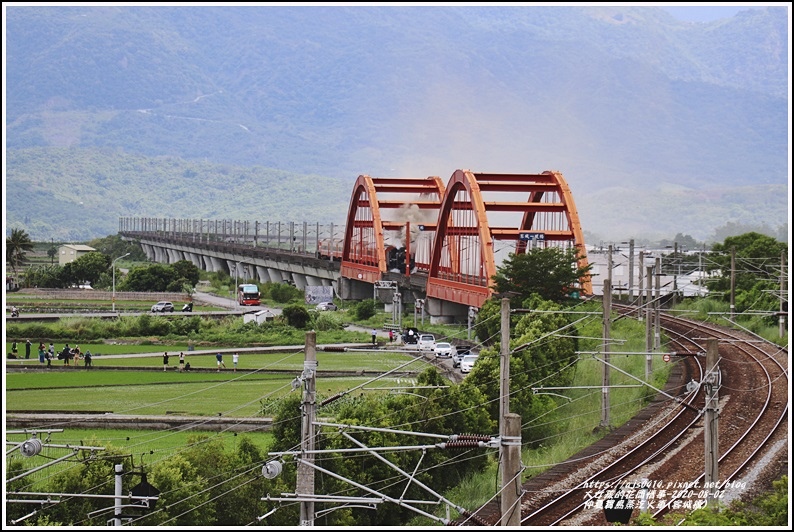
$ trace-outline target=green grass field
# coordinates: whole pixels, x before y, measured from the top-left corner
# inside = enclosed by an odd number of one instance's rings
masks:
[[[168,371],[162,371],[162,356],[105,359],[98,357],[94,359],[95,369],[62,369],[62,361],[54,361],[52,370],[41,369],[37,361],[24,363],[38,366],[35,372],[8,372],[6,376],[6,411],[28,411],[107,412],[130,414],[155,414],[178,413],[188,415],[216,415],[220,413],[237,417],[256,416],[262,409],[262,405],[276,400],[291,392],[291,383],[303,370],[305,357],[302,350],[289,353],[241,354],[237,372],[232,371],[232,355],[224,355],[225,368],[219,372],[177,372],[178,358],[170,358]],[[317,354],[318,370],[388,371],[415,359],[409,354],[374,352],[321,353]],[[330,396],[361,385],[372,378],[362,374],[348,377],[317,378],[317,396]],[[213,354],[201,355],[190,354],[186,358],[193,368],[217,368]],[[415,378],[398,376],[381,379],[378,386],[410,385]],[[125,366],[140,367],[149,371],[103,371],[102,366]],[[418,359],[404,369],[420,372],[426,363]],[[267,373],[268,370],[281,370],[285,373]]]

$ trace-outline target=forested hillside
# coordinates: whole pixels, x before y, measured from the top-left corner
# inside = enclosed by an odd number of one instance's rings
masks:
[[[683,23],[657,7],[613,6],[232,6],[26,6],[6,7],[6,73],[7,226],[24,228],[36,239],[101,237],[116,229],[118,216],[214,217],[321,221],[345,215],[353,182],[358,175],[448,178],[458,167],[483,172],[528,173],[557,170],[569,181],[586,229],[612,239],[645,232],[696,233],[699,239],[730,220],[779,226],[787,223],[788,137],[788,7],[749,9],[730,19],[703,24]]]

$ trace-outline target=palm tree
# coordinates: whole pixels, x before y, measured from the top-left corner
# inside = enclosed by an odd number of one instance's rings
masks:
[[[12,229],[11,236],[7,237],[6,244],[7,260],[16,274],[18,267],[22,265],[26,257],[26,252],[34,250],[34,246],[28,234],[23,229]]]

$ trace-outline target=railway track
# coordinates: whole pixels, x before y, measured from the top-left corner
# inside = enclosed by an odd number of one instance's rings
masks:
[[[592,446],[559,465],[524,483],[521,501],[521,525],[526,526],[606,526],[612,521],[638,516],[641,506],[660,523],[705,505],[707,500],[729,502],[736,498],[749,498],[781,473],[788,461],[788,351],[748,332],[662,314],[659,325],[670,340],[669,350],[680,354],[673,357],[675,368],[666,388],[639,415]],[[703,383],[708,339],[717,339],[719,356],[717,385],[718,405],[718,482],[712,487],[705,486],[705,450],[704,431],[705,387]],[[501,516],[497,500],[456,523],[466,525],[497,524]],[[612,306],[617,312],[630,313],[631,307]],[[612,513],[617,506],[622,506],[622,517]],[[605,506],[611,514],[607,521]]]

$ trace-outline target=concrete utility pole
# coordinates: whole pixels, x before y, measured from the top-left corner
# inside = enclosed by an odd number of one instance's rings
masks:
[[[660,316],[661,294],[661,258],[657,257],[655,261],[655,269],[656,273],[655,282],[655,296],[653,308],[654,308],[654,347],[653,351],[658,351],[661,345],[660,332]]]
[[[786,298],[785,293],[785,281],[786,277],[785,273],[786,261],[786,256],[785,252],[781,252],[781,264],[780,287],[780,297],[779,320],[779,336],[782,338],[786,335],[784,309],[784,303]]]
[[[500,435],[505,435],[505,417],[509,412],[509,377],[510,355],[510,306],[508,298],[502,298],[501,303],[501,339],[500,362],[500,399],[499,422],[499,431]]]
[[[644,294],[643,289],[643,282],[644,252],[640,250],[639,254],[638,275],[638,312],[637,317],[641,322],[643,318],[643,313],[641,308],[643,303]]]
[[[653,321],[652,316],[653,316],[651,303],[653,287],[652,284],[653,266],[648,266],[646,269],[647,285],[645,306],[646,336],[646,352],[653,352]]]
[[[114,492],[115,496],[114,503],[114,526],[122,526],[122,504],[123,470],[123,464],[115,464],[115,488]]]
[[[501,435],[502,461],[502,478],[501,517],[500,526],[518,527],[521,525],[521,495],[522,491],[521,482],[521,417],[517,414],[507,413],[504,418],[504,431]]]
[[[719,377],[718,364],[719,356],[717,339],[709,339],[707,343],[706,370],[704,381],[706,397],[704,425],[705,469],[705,488],[707,492],[707,505],[711,505],[717,500],[714,495],[719,478],[718,473],[718,460],[719,456],[718,443],[718,424],[719,410],[718,389]]]
[[[730,285],[730,317],[733,322],[735,315],[735,258],[736,250],[735,246],[731,246],[731,262]]]
[[[634,239],[630,239],[629,244],[629,257],[628,274],[629,278],[628,285],[628,298],[630,302],[633,300],[633,282],[634,260]]]
[[[316,355],[316,334],[314,330],[306,332],[304,369],[301,380],[304,387],[302,403],[302,417],[301,460],[297,468],[296,490],[297,496],[304,496],[313,497],[315,492],[314,473],[314,468],[304,463],[304,461],[313,463],[315,446],[314,435],[314,427],[316,408],[316,384],[315,380],[317,364]],[[314,526],[314,502],[310,500],[300,502],[300,526]]]
[[[611,277],[604,280],[603,305],[603,341],[602,348],[604,360],[602,374],[602,388],[601,427],[609,427],[610,423],[610,396],[609,387],[610,383],[609,360],[609,352],[610,344],[609,340],[611,332]]]

